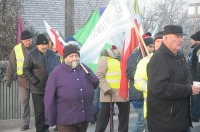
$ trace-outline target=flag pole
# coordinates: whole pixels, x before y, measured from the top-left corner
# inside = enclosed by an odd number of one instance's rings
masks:
[[[138,44],[142,44],[142,45],[144,48],[147,54],[148,55],[149,55],[149,51],[148,51],[143,39],[142,38],[137,27],[135,23],[134,24],[134,28],[136,32],[137,38],[138,36],[140,41],[138,42],[142,42]]]
[[[114,128],[113,117],[113,109],[112,96],[112,92],[110,95],[110,132],[114,132]]]
[[[140,49],[143,57],[145,57],[145,54],[142,47],[141,42],[137,34],[136,35],[136,36],[138,40]]]

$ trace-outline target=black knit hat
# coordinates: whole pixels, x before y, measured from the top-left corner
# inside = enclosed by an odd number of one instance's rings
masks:
[[[80,58],[80,52],[79,54],[80,48],[76,45],[70,44],[66,46],[65,45],[63,52],[63,58],[65,58],[69,55],[73,53],[77,53],[79,56]]]
[[[36,45],[44,44],[48,44],[48,41],[45,35],[44,34],[40,34],[37,36]]]
[[[150,32],[146,32],[145,34],[150,37],[151,37],[152,34]]]
[[[196,34],[196,41],[200,41],[200,31],[197,31]]]
[[[172,34],[176,34],[185,35],[187,34],[184,34],[181,26],[179,25],[167,25],[164,27],[164,31],[163,35]]]
[[[154,44],[153,38],[145,38],[144,41],[146,45],[147,46],[151,44]]]
[[[190,36],[190,38],[196,41],[197,41],[197,39],[196,34],[194,34]]]
[[[163,39],[163,31],[159,32],[155,35],[154,39],[154,43],[157,39]]]
[[[21,35],[21,40],[24,40],[32,38],[32,37],[31,33],[27,30],[26,30],[22,32]]]

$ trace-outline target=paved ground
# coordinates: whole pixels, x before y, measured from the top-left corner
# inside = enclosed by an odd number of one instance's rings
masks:
[[[21,122],[21,120],[6,120],[2,121],[1,119],[0,124],[0,132],[17,132],[21,131],[19,129]],[[131,132],[132,129],[135,121],[136,119],[136,115],[133,109],[131,108],[130,116],[128,117],[130,117],[129,124],[129,132]],[[199,122],[197,123],[193,123],[194,128],[192,128],[192,132],[200,132],[200,124]],[[30,129],[26,132],[33,132],[37,131],[35,129],[34,122],[34,118],[31,118],[31,120]],[[118,119],[117,114],[113,117],[114,119],[114,131],[117,132],[118,130],[117,131],[118,123]],[[94,132],[95,130],[95,123],[94,125],[90,124],[89,125],[87,132]],[[105,132],[109,132],[110,131],[109,128],[109,124]],[[50,131],[53,132],[53,127],[52,128],[51,126]],[[116,109],[116,114],[117,112],[117,107]]]

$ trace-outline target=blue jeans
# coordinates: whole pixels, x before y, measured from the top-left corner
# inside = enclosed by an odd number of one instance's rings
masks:
[[[94,114],[94,121],[96,121],[97,116],[100,111],[101,107],[100,98],[100,87],[97,87],[95,90],[94,98],[93,102]]]
[[[143,132],[144,129],[145,131],[146,125],[146,119],[144,119],[144,115],[143,108],[135,108],[136,113],[138,117],[137,121],[136,122],[134,127],[133,128],[132,132]]]
[[[196,94],[198,95],[192,95],[191,98],[191,107],[192,119],[198,120],[199,122],[200,116],[200,94]]]

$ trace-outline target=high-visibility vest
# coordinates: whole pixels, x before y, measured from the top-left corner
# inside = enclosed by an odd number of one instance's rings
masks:
[[[16,57],[17,71],[17,75],[22,75],[23,73],[23,69],[24,59],[24,55],[22,49],[22,44],[20,43],[21,44],[17,44],[14,48],[15,53]]]
[[[106,80],[108,83],[110,87],[111,88],[115,89],[119,89],[120,88],[121,72],[120,65],[120,61],[117,60],[109,57],[107,57],[108,61],[108,69],[106,75]]]
[[[63,60],[63,57],[61,55],[60,57],[60,61],[62,64]]]
[[[144,101],[143,110],[144,114],[144,118],[148,117],[147,116],[147,95],[148,91],[147,84],[148,79],[147,72],[147,65],[149,62],[153,54],[151,54],[147,56],[141,60],[139,62],[137,65],[137,66],[134,77],[134,85],[136,89],[143,92]]]

